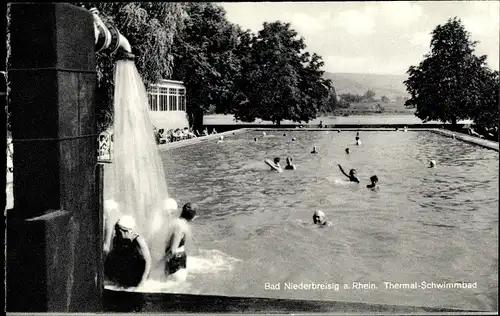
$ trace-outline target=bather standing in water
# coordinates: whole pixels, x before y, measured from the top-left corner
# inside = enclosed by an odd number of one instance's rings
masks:
[[[317,150],[316,146],[313,146],[313,150],[310,152],[313,154],[318,154],[319,152]]]
[[[356,171],[355,169],[351,169],[349,173],[349,175],[344,171],[340,164],[338,164],[339,167],[341,171],[345,176],[349,178],[349,181],[354,182],[360,183],[360,181],[358,177],[356,175]]]
[[[167,241],[165,249],[165,264],[164,268],[165,276],[176,280],[177,281],[185,281],[187,276],[187,257],[185,249],[186,239],[191,236],[191,229],[188,223],[193,220],[196,215],[196,209],[194,205],[190,203],[186,203],[183,207],[180,217],[174,220],[172,224],[172,233]]]
[[[149,250],[143,237],[134,232],[135,222],[132,217],[127,215],[120,218],[115,227],[115,233],[111,250],[105,261],[105,276],[116,285],[124,287],[136,287],[144,284],[149,274],[151,265],[151,258]]]
[[[285,170],[295,170],[296,168],[296,166],[292,164],[292,159],[291,157],[287,157],[286,160],[287,165],[285,166]]]
[[[318,210],[314,212],[313,217],[313,223],[317,225],[322,227],[326,226],[330,226],[333,224],[329,221],[328,221],[326,216],[324,213],[324,212]]]
[[[367,188],[369,188],[373,190],[378,189],[377,182],[378,184],[378,177],[376,175],[372,175],[374,176],[370,177],[371,184],[367,185]]]

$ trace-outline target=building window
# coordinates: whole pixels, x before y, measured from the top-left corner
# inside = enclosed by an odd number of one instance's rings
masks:
[[[152,111],[186,111],[186,93],[185,88],[181,85],[176,83],[174,84],[180,88],[172,87],[173,83],[170,83],[170,88],[168,82],[161,85],[157,85],[153,86],[148,89],[148,99],[151,112]]]
[[[177,89],[173,88],[169,88],[169,110],[172,111],[177,111]]]
[[[180,89],[178,90],[179,94],[179,110],[182,111],[186,111],[186,102],[185,89]]]

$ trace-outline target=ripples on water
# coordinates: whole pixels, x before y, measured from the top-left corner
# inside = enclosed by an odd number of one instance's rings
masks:
[[[209,268],[210,273],[189,275],[189,288],[176,288],[179,292],[209,294],[307,299],[343,300],[406,305],[433,306],[486,310],[497,310],[498,274],[498,153],[428,132],[361,132],[362,146],[355,146],[355,132],[340,133],[294,131],[263,137],[259,131],[229,136],[223,143],[207,142],[163,152],[166,177],[171,194],[181,204],[192,200],[200,205],[200,215],[193,223],[195,238],[193,249],[218,249],[231,269],[224,271]],[[379,283],[379,289],[374,291],[269,291],[264,289],[264,282],[326,282],[349,283],[354,281]],[[461,280],[478,281],[478,289],[416,290],[387,291],[383,287],[383,281],[406,283],[418,281],[451,282]],[[271,172],[263,160],[280,157],[284,166],[286,156],[293,156],[297,171]],[[311,225],[313,212],[322,209],[334,226],[322,230]],[[338,162],[346,169],[355,168],[362,182],[359,186],[348,182],[336,166]],[[374,173],[379,177],[380,190],[375,192],[365,188]],[[437,168],[428,168],[429,159],[437,160]],[[318,147],[319,155],[310,155],[313,144]],[[345,147],[351,148],[351,155],[345,155]]]

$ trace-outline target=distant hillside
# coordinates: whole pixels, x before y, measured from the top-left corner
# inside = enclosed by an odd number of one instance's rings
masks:
[[[408,96],[403,81],[409,78],[405,75],[387,75],[371,74],[349,73],[332,73],[326,72],[324,76],[326,78],[332,80],[334,86],[337,94],[347,93],[363,95],[368,90],[373,90],[376,94],[375,98],[379,99],[381,96],[385,95],[390,98],[394,99],[399,96],[403,97]]]

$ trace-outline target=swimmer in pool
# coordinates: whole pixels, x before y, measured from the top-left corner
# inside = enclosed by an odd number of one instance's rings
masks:
[[[373,189],[377,189],[378,188],[377,184],[378,182],[378,178],[375,174],[374,176],[370,177],[371,184],[367,185],[367,188]]]
[[[328,221],[326,216],[324,213],[324,212],[318,210],[314,212],[313,217],[313,223],[319,226],[330,226],[333,224],[329,221]]]
[[[313,146],[313,150],[310,152],[313,154],[318,154],[319,152],[317,150],[316,146]]]
[[[258,138],[256,137],[255,136],[254,141],[258,141]]]
[[[262,136],[266,136],[266,132],[261,133],[264,135]]]
[[[189,223],[196,217],[196,206],[190,203],[186,203],[183,207],[179,218],[174,220],[171,227],[172,233],[166,242],[165,251],[165,264],[164,271],[166,277],[172,278],[178,281],[185,281],[187,276],[187,257],[185,249],[186,239],[191,237],[191,230]]]
[[[143,237],[138,234],[134,231],[135,225],[135,221],[131,216],[125,215],[119,219],[115,226],[115,234],[110,252],[105,260],[104,273],[107,278],[118,286],[127,287],[136,287],[144,284],[149,274],[151,266],[151,256],[147,245]]]
[[[273,161],[278,170],[276,170],[273,168],[271,168],[271,170],[281,172],[282,170],[281,166],[280,165],[280,159],[279,157],[275,157]]]
[[[349,181],[354,182],[360,183],[360,181],[358,177],[356,175],[356,171],[355,169],[351,169],[349,173],[349,175],[344,171],[340,164],[338,164],[339,167],[341,171],[345,176],[349,178]]]
[[[434,168],[436,165],[436,161],[434,160],[430,160],[429,164],[429,168]]]
[[[350,149],[348,148],[345,149],[346,154],[350,154]]]
[[[296,168],[296,166],[292,164],[292,159],[291,157],[287,157],[286,160],[287,165],[285,166],[285,170],[295,170]]]
[[[284,133],[283,136],[286,136],[286,133]]]
[[[293,136],[292,141],[295,141],[297,139],[294,137]]]
[[[220,134],[219,139],[217,142],[218,143],[222,143],[224,139],[224,137],[225,136],[221,135]]]

